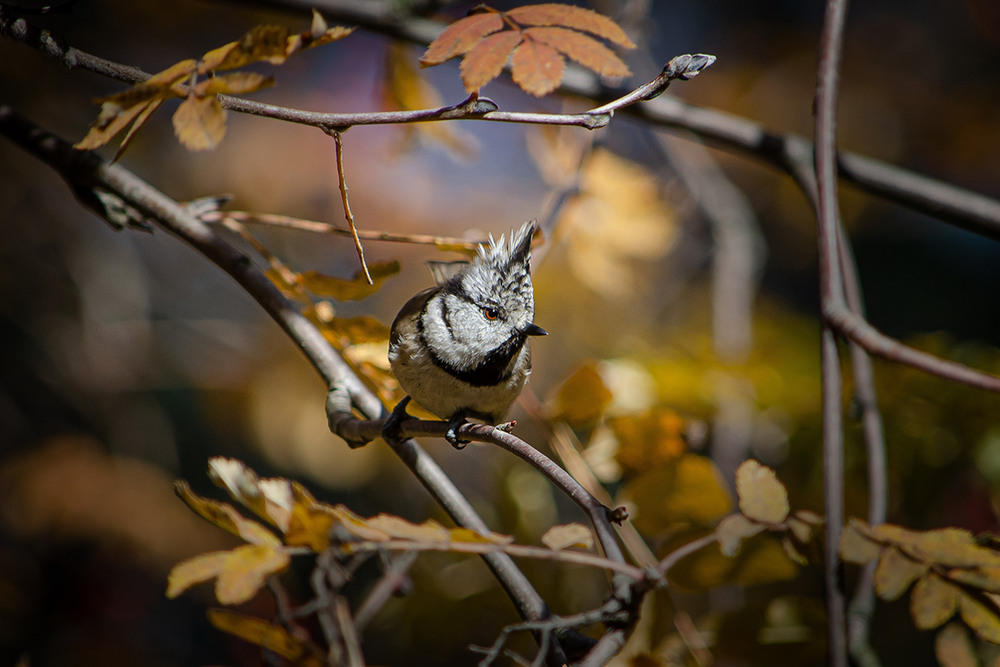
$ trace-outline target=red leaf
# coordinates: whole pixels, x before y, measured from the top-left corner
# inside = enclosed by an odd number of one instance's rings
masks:
[[[430,44],[420,60],[421,67],[425,67],[439,64],[453,57],[464,54],[486,36],[503,29],[503,21],[501,15],[495,12],[489,12],[468,16],[450,25]]]
[[[500,74],[512,50],[521,42],[522,35],[521,31],[505,31],[488,36],[477,43],[469,51],[461,63],[460,70],[461,76],[466,89],[469,93],[477,91],[485,84]]]
[[[515,48],[511,60],[511,74],[514,82],[526,92],[539,97],[551,92],[560,84],[566,63],[563,58],[555,48],[536,40],[526,40]]]
[[[579,32],[560,27],[537,27],[524,30],[526,36],[556,49],[585,67],[594,71],[603,76],[628,76],[631,72],[623,61],[611,50],[596,40]]]
[[[631,41],[618,24],[608,18],[589,9],[574,6],[551,3],[519,7],[511,10],[505,14],[517,23],[538,26],[561,26],[591,33],[627,48],[634,48],[635,44]]]

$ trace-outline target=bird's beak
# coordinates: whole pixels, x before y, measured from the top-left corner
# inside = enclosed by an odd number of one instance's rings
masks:
[[[548,335],[548,332],[543,329],[534,323],[530,323],[522,329],[522,333],[529,336],[539,336]]]

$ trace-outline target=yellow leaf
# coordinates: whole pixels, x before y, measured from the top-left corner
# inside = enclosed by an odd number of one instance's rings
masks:
[[[951,623],[940,631],[935,638],[935,655],[941,667],[978,667],[980,663],[967,632],[959,623]]]
[[[445,542],[449,540],[449,532],[445,527],[433,520],[429,520],[419,524],[412,523],[397,516],[386,514],[380,514],[365,521],[368,527],[381,531],[393,539],[399,539],[412,540],[418,542]]]
[[[282,543],[273,533],[257,522],[243,517],[229,504],[200,497],[192,491],[186,482],[178,481],[175,485],[175,492],[194,512],[211,523],[253,544],[269,546],[277,546]]]
[[[274,78],[254,72],[238,72],[210,77],[200,82],[194,87],[195,96],[201,96],[221,94],[239,95],[257,91],[274,84]]]
[[[550,419],[564,421],[573,426],[583,426],[590,425],[598,419],[613,398],[600,373],[595,362],[590,361],[578,366],[558,387],[548,401],[548,411]]]
[[[289,555],[281,549],[270,546],[252,544],[238,547],[229,553],[224,569],[219,573],[216,583],[216,597],[221,604],[239,604],[247,601],[253,597],[265,583],[268,576],[287,568],[290,561]]]
[[[570,523],[572,524],[556,525],[549,529],[541,538],[541,542],[550,549],[557,551],[569,548],[593,549],[593,534],[590,528],[578,523]]]
[[[883,550],[874,574],[874,587],[880,598],[887,600],[896,600],[909,588],[912,583],[927,572],[928,567],[927,563],[915,561],[901,553],[897,548],[889,547]]]
[[[958,604],[960,614],[967,625],[983,639],[995,644],[1000,644],[1000,620],[996,603],[987,596],[981,598],[962,591],[959,595]]]
[[[784,522],[789,513],[789,503],[786,489],[770,467],[764,466],[755,460],[750,459],[743,462],[737,469],[735,483],[741,512],[751,520],[772,524]]]
[[[286,52],[290,30],[284,26],[260,25],[253,28],[238,41],[229,43],[207,53],[203,56],[198,67],[198,72],[203,74],[215,70],[225,70],[238,68],[262,60],[277,65],[282,64],[287,58]]]
[[[685,454],[667,464],[658,466],[641,475],[627,485],[624,491],[637,508],[633,518],[637,528],[648,535],[655,535],[685,525],[696,525],[709,526],[731,512],[733,503],[722,482],[715,464],[708,458],[694,454]]]
[[[340,301],[347,301],[360,300],[368,297],[377,292],[386,279],[400,272],[400,265],[397,260],[382,262],[376,262],[368,265],[369,273],[374,283],[369,284],[362,270],[358,270],[351,279],[344,279],[325,275],[315,271],[308,271],[301,274],[301,285],[318,296],[330,298]]]
[[[284,628],[261,619],[220,609],[212,609],[207,612],[208,619],[217,629],[231,634],[275,653],[303,667],[321,667],[325,662],[309,652],[308,648],[297,638]]]
[[[390,328],[372,316],[365,315],[353,317],[335,317],[321,324],[321,330],[334,345],[341,349],[350,345],[359,345],[369,343],[380,343],[389,340]]]
[[[494,532],[481,533],[470,529],[460,528],[456,528],[449,531],[450,540],[455,543],[480,544],[486,543],[490,544],[503,545],[513,543],[514,537]]]
[[[264,584],[268,576],[286,568],[290,561],[289,555],[279,548],[261,545],[245,545],[230,551],[206,553],[184,561],[173,568],[168,577],[167,597],[173,599],[195,584],[216,578],[215,594],[221,604],[239,604],[252,598]]]
[[[278,478],[260,480],[252,469],[236,459],[221,457],[214,457],[209,460],[208,477],[218,486],[226,490],[234,500],[242,504],[259,516],[270,522],[283,531],[287,529],[289,515],[292,503],[289,481]]]
[[[739,551],[743,541],[763,531],[766,527],[759,523],[750,522],[743,514],[733,514],[724,518],[716,529],[716,538],[723,555],[731,557],[736,555]]]
[[[811,541],[817,528],[823,525],[824,521],[820,516],[812,512],[805,510],[799,510],[794,513],[788,518],[787,523],[790,530],[795,539],[802,543],[807,543]]]
[[[151,99],[125,109],[113,102],[104,102],[98,119],[91,127],[86,136],[73,146],[79,150],[93,150],[104,145],[142,114],[151,104]]]
[[[932,629],[940,626],[953,616],[956,611],[960,590],[955,586],[933,572],[928,572],[917,581],[912,590],[910,600],[911,615],[917,628],[923,630]]]
[[[686,421],[674,411],[667,408],[658,407],[641,413],[612,417],[607,422],[618,442],[617,460],[626,471],[634,473],[644,471],[675,459],[687,451],[687,445],[685,439]]]
[[[163,104],[163,98],[158,98],[148,103],[135,120],[122,140],[120,145],[114,156],[113,161],[117,161],[128,147],[136,134],[145,124],[154,112]]]
[[[913,533],[912,541],[902,544],[902,548],[910,548],[924,560],[953,567],[1000,567],[1000,556],[997,552],[979,545],[972,534],[967,530],[955,528],[945,528],[918,533]]]
[[[842,531],[839,548],[840,556],[844,561],[862,565],[866,564],[880,555],[882,547],[867,536],[868,532],[867,525],[863,522],[852,518]]]
[[[956,582],[988,592],[995,593],[1000,593],[1000,568],[996,567],[981,567],[969,569],[950,569],[947,574],[948,578]]]
[[[224,568],[230,552],[221,551],[202,554],[183,561],[172,568],[168,576],[168,585],[166,593],[167,598],[173,599],[192,586],[217,577]]]
[[[174,113],[173,122],[175,133],[182,145],[190,150],[197,151],[212,149],[224,138],[226,130],[226,112],[215,95],[207,97],[189,97],[185,99]]]

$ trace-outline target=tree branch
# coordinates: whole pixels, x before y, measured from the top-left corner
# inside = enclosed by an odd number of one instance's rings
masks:
[[[121,166],[109,163],[95,153],[78,151],[60,138],[45,131],[17,114],[8,106],[0,106],[0,133],[58,172],[84,204],[102,218],[113,221],[125,211],[143,224],[154,223],[186,242],[235,279],[283,329],[305,355],[330,388],[328,402],[343,412],[337,414],[338,423],[346,424],[353,420],[352,408],[369,418],[379,418],[386,413],[382,404],[324,339],[322,335],[245,256],[222,239],[190,210],[149,185]],[[487,526],[444,472],[413,440],[391,443],[396,453],[458,524],[485,533]],[[514,603],[523,619],[536,620],[549,617],[547,606],[509,556],[492,552],[483,556]],[[564,658],[556,644],[550,659],[555,663]],[[112,201],[117,208],[113,213],[106,210]]]

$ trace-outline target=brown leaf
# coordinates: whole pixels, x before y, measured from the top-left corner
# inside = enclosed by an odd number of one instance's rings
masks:
[[[960,590],[955,586],[933,572],[928,572],[917,581],[913,588],[910,598],[910,611],[916,627],[922,630],[932,629],[940,626],[953,616],[956,611]]]
[[[258,522],[248,519],[239,514],[230,504],[200,497],[192,491],[186,482],[178,481],[175,485],[175,492],[195,513],[211,523],[253,544],[269,546],[277,546],[281,544],[280,540],[270,531]]]
[[[978,667],[979,662],[967,631],[958,623],[951,623],[940,631],[935,638],[935,655],[941,667]]]
[[[274,78],[254,72],[240,72],[214,76],[198,83],[194,88],[195,95],[200,96],[223,94],[239,95],[257,91],[270,86],[274,84]]]
[[[719,544],[719,548],[723,555],[730,557],[735,556],[739,551],[743,541],[765,530],[765,525],[758,523],[752,522],[741,514],[733,514],[723,519],[716,528],[716,538]]]
[[[878,557],[881,552],[881,546],[870,539],[868,526],[864,522],[852,518],[842,531],[839,548],[841,558],[847,562],[863,565]]]
[[[751,520],[767,523],[782,523],[789,515],[789,505],[787,491],[770,467],[764,466],[755,460],[750,459],[743,462],[737,469],[735,483],[741,512]]]
[[[234,69],[262,60],[276,65],[281,64],[288,58],[286,53],[290,31],[287,27],[271,25],[259,25],[247,32],[240,40],[226,44],[205,54],[198,66],[197,71],[202,74],[212,71]]]
[[[505,31],[490,35],[475,44],[467,53],[460,66],[460,73],[466,90],[471,93],[477,91],[487,83],[498,76],[506,63],[511,52],[520,42],[522,38],[520,31]]]
[[[267,649],[303,667],[320,667],[325,663],[310,653],[307,647],[297,638],[284,628],[261,619],[221,609],[210,609],[207,613],[208,619],[216,628]]]
[[[591,33],[627,48],[635,48],[634,44],[616,22],[589,9],[568,5],[547,3],[536,5],[528,5],[510,10],[505,14],[519,24],[541,26],[561,26]]]
[[[351,34],[357,28],[353,27],[335,26],[320,34],[315,33],[310,31],[299,34],[290,35],[287,40],[285,52],[286,56],[290,56],[297,51],[315,47],[339,40]]]
[[[927,563],[915,561],[904,555],[896,547],[889,547],[883,550],[874,574],[874,587],[879,596],[886,600],[896,600],[909,588],[912,583],[927,572],[928,568]]]
[[[565,62],[563,58],[555,48],[540,41],[526,39],[515,48],[511,57],[511,75],[514,82],[523,90],[537,97],[544,96],[557,88],[562,78],[565,67]]]
[[[318,296],[330,298],[340,301],[351,301],[364,299],[377,292],[386,279],[400,272],[400,265],[397,260],[382,262],[376,262],[368,265],[369,273],[374,283],[369,284],[362,270],[358,270],[351,279],[346,279],[330,276],[314,271],[308,271],[301,274],[300,278],[302,286]]]
[[[561,52],[583,66],[594,71],[603,76],[627,76],[632,73],[622,60],[611,50],[593,38],[576,31],[558,27],[540,27],[525,29],[525,36],[554,48]]]
[[[560,551],[568,548],[593,549],[593,534],[590,528],[578,523],[572,523],[553,526],[542,535],[541,542],[551,550]]]
[[[184,100],[173,115],[173,124],[175,133],[182,145],[190,150],[199,151],[215,148],[225,135],[226,129],[226,112],[222,107],[216,96],[212,96],[200,98],[191,96]]]
[[[561,383],[548,401],[547,410],[551,419],[566,422],[572,426],[584,426],[593,424],[600,416],[613,398],[594,362],[586,362],[580,366],[565,380]]]
[[[157,98],[146,105],[135,120],[122,140],[112,160],[117,161],[128,147],[137,133],[145,124],[154,112],[163,104],[163,98]]]
[[[1000,644],[1000,619],[996,603],[990,597],[982,598],[960,591],[958,603],[959,611],[966,624],[983,639],[994,644]]]
[[[104,102],[97,121],[91,127],[86,136],[74,145],[77,150],[93,150],[108,143],[111,139],[139,117],[151,105],[150,100],[132,106],[126,109],[114,102]]]
[[[444,62],[453,57],[464,54],[485,37],[502,29],[504,25],[501,15],[496,12],[485,12],[471,15],[461,19],[450,25],[430,44],[419,60],[421,67],[433,66]]]

